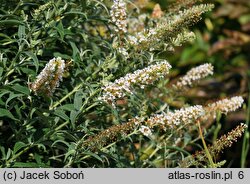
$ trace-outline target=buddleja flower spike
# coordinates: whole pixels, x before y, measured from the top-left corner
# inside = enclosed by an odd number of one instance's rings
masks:
[[[62,77],[65,69],[65,61],[58,57],[59,58],[54,58],[49,61],[49,63],[47,63],[45,67],[37,77],[36,79],[33,83],[29,84],[30,89],[35,92],[36,95],[41,94],[39,93],[46,95],[46,96],[50,96],[54,93],[55,89],[55,88],[59,86],[59,81],[62,81]]]

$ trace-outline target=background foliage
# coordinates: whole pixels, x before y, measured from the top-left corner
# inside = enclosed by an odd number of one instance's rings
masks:
[[[86,149],[81,145],[86,138],[114,125],[124,122],[133,117],[138,116],[148,115],[157,110],[156,106],[159,105],[164,108],[164,102],[172,102],[168,99],[164,99],[164,94],[167,94],[166,85],[168,81],[164,80],[146,90],[139,90],[136,97],[130,96],[128,106],[124,106],[121,100],[117,110],[106,104],[102,104],[98,99],[101,95],[101,89],[105,82],[114,80],[135,69],[143,68],[152,57],[146,54],[141,57],[137,57],[133,62],[121,62],[125,59],[112,46],[109,33],[111,29],[107,7],[111,5],[110,1],[88,1],[83,0],[35,1],[30,0],[18,1],[6,1],[0,0],[0,149],[1,167],[165,167],[173,167],[177,166],[176,160],[200,149],[201,142],[195,139],[198,134],[186,135],[185,139],[189,144],[179,148],[165,148],[171,150],[168,159],[162,164],[146,158],[152,154],[157,143],[146,137],[135,135],[113,144],[97,153]],[[209,62],[215,66],[215,78],[206,80],[172,105],[179,108],[183,106],[184,101],[190,104],[201,104],[210,99],[214,99],[242,93],[245,99],[249,99],[249,80],[250,72],[249,68],[250,18],[250,6],[248,1],[213,0],[217,8],[211,13],[207,14],[203,21],[193,27],[197,37],[195,41],[182,47],[177,47],[175,52],[164,52],[159,58],[167,58],[173,67],[170,78],[174,78],[184,74],[187,70],[200,63]],[[36,96],[29,88],[29,83],[34,81],[41,70],[51,58],[60,56],[66,61],[67,71],[64,75],[63,81],[56,90],[52,97]],[[249,122],[249,106],[247,100],[243,110],[226,117],[222,116],[214,125],[208,127],[206,141],[211,143],[222,134],[227,132],[235,126],[236,122]],[[226,167],[249,167],[249,162],[246,151],[249,146],[249,134],[242,139],[247,146],[242,148],[242,141],[224,153],[219,160],[228,160]],[[158,1],[163,10],[168,8],[170,1]],[[154,7],[152,2],[141,10],[150,13]],[[152,158],[165,157],[165,150],[161,150]],[[156,87],[161,90],[156,93],[149,93]],[[144,142],[148,147],[138,147]],[[154,98],[143,98],[151,94]],[[233,14],[236,5],[238,11]]]

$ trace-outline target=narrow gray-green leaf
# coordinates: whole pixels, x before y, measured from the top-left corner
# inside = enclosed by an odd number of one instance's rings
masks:
[[[22,93],[28,95],[30,94],[30,91],[28,87],[26,86],[22,86],[18,84],[15,85],[11,88],[14,89],[14,90]]]
[[[53,113],[56,115],[60,117],[65,120],[69,120],[69,118],[65,113],[63,110],[57,110]]]
[[[16,142],[14,146],[13,153],[13,154],[17,153],[20,149],[26,146],[26,144],[22,142]]]
[[[23,53],[25,54],[31,58],[32,58],[33,62],[34,60],[34,65],[36,69],[36,72],[38,72],[39,64],[38,58],[37,57],[34,53],[27,51]]]
[[[0,117],[6,117],[10,118],[14,120],[16,120],[16,119],[12,114],[11,112],[5,109],[1,108],[0,109]]]
[[[82,105],[82,92],[81,91],[77,91],[74,96],[74,107],[76,110],[80,110],[80,109]]]

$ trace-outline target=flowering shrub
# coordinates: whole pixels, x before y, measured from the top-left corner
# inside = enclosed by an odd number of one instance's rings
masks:
[[[195,166],[200,167],[221,167],[226,161],[219,161],[215,159],[223,149],[231,146],[243,133],[248,126],[243,123],[208,146],[204,138],[208,125],[223,114],[227,114],[242,107],[244,100],[240,95],[207,103],[199,104],[186,103],[176,107],[179,98],[206,77],[212,75],[214,67],[208,63],[191,68],[186,75],[173,79],[171,61],[167,61],[163,53],[174,52],[175,47],[195,39],[195,34],[188,29],[201,19],[202,14],[212,9],[215,5],[209,4],[195,4],[195,1],[188,1],[188,6],[182,1],[172,5],[168,12],[162,11],[159,5],[155,6],[153,12],[143,12],[143,5],[122,0],[106,1],[102,0],[72,1],[42,1],[36,2],[26,1],[15,1],[11,4],[5,3],[1,4],[0,31],[0,91],[1,167],[185,167]],[[203,149],[196,152],[187,148],[195,144],[202,144]]]

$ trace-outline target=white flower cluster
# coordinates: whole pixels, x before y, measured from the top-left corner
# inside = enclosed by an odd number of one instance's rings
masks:
[[[206,76],[214,74],[213,73],[213,66],[211,64],[207,63],[202,65],[201,65],[197,67],[193,68],[187,72],[187,74],[181,78],[179,80],[176,84],[177,89],[178,88],[181,88],[188,85],[191,86],[193,83],[194,82],[206,77]]]
[[[127,42],[128,40],[128,44],[129,42],[132,46],[133,45],[137,44],[138,40],[138,38],[136,36],[128,35],[127,39],[128,38]]]
[[[233,97],[229,99],[224,99],[208,105],[209,109],[211,109],[213,111],[219,111],[224,114],[228,114],[226,113],[234,111],[237,109],[241,107],[244,101],[244,99],[240,96],[237,96]]]
[[[149,118],[146,123],[149,127],[151,127],[159,125],[163,125],[164,129],[166,125],[171,127],[175,125],[186,124],[192,122],[192,121],[197,119],[203,115],[204,115],[205,112],[202,106],[200,105],[196,105],[189,107],[179,109],[181,110],[176,110],[173,112],[169,112],[165,114],[156,114]]]
[[[144,31],[136,33],[135,36],[129,36],[128,38],[128,42],[132,45],[137,46],[135,45],[142,44],[148,42],[149,37],[156,35],[157,35],[157,29],[155,28],[153,28],[147,31]],[[160,41],[160,38],[159,40],[156,36],[154,39],[156,41]],[[153,50],[153,47],[152,48]]]
[[[125,96],[125,92],[132,94],[132,87],[133,85],[137,85],[142,89],[144,89],[145,85],[147,85],[151,84],[160,78],[162,78],[169,73],[169,68],[170,70],[171,66],[167,61],[163,61],[153,65],[151,65],[143,69],[135,71],[134,73],[125,75],[125,76],[116,80],[112,83],[108,83],[107,85],[103,87],[104,93],[104,94],[101,98],[101,100],[103,100],[109,103],[109,102],[113,103],[116,98],[121,98]]]
[[[168,16],[166,20],[164,17],[159,18],[165,20],[163,21],[159,21],[156,26],[155,26],[149,30],[141,31],[143,32],[137,34],[138,41],[134,46],[136,49],[141,50],[141,49],[146,50],[151,50],[158,49],[162,46],[165,46],[165,42],[173,44],[172,43],[172,42],[177,36],[179,34],[183,33],[184,29],[180,29],[180,27],[188,27],[194,23],[198,22],[201,18],[200,17],[202,13],[206,12],[211,10],[214,6],[210,4],[203,4],[195,6],[194,6],[188,9],[182,10],[184,11],[179,11],[177,15],[173,16]],[[192,35],[185,35],[191,39]],[[181,41],[185,41],[185,39],[181,39],[183,40],[178,40]]]
[[[64,72],[65,66],[65,61],[58,57],[59,58],[54,58],[49,61],[49,63],[47,63],[45,67],[42,71],[37,77],[35,81],[30,86],[31,89],[37,94],[38,91],[50,96],[55,90],[55,88],[59,86],[59,81],[62,81],[62,77]]]
[[[129,56],[129,53],[128,52],[125,48],[121,47],[120,47],[116,50],[126,58],[130,57]]]
[[[142,125],[139,129],[140,132],[144,135],[148,137],[152,135],[152,132],[150,128],[146,126]]]
[[[114,2],[111,8],[110,14],[111,16],[111,20],[116,26],[114,30],[117,32],[126,33],[127,31],[127,19],[126,6],[126,2],[125,4],[124,0],[114,0]]]
[[[142,123],[145,119],[145,117],[143,117],[135,116],[134,118],[130,119],[128,119],[129,124],[130,123],[133,122],[134,125],[137,126],[141,125]]]

